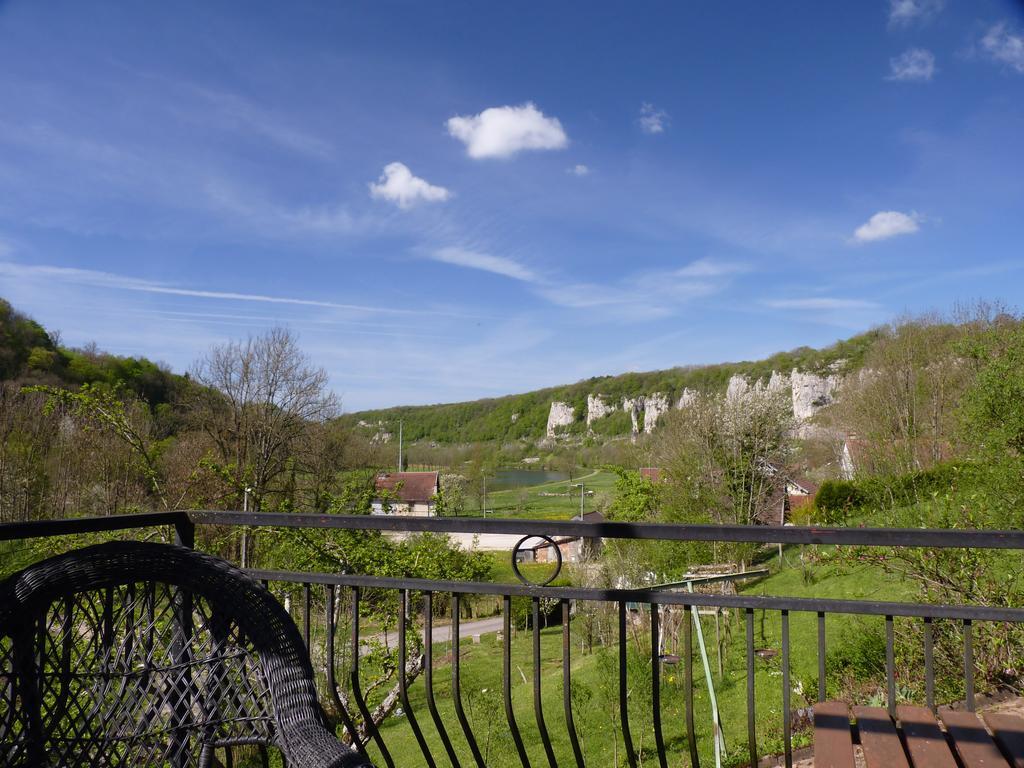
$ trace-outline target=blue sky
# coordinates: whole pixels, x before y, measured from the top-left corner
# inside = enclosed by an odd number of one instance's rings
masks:
[[[63,343],[151,357],[183,371],[212,344],[286,324],[328,373],[347,410],[493,396],[618,372],[758,357],[800,345],[823,345],[892,318],[982,298],[1024,304],[1024,8],[1007,0],[901,0],[854,3],[391,3],[48,3],[0,1],[0,294],[62,336]]]

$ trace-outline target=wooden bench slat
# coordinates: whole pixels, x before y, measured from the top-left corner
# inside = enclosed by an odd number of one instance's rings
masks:
[[[983,718],[992,730],[996,739],[1003,751],[1010,759],[1010,764],[1016,768],[1024,768],[1024,719],[1014,715],[991,713],[984,713]]]
[[[814,705],[814,768],[855,768],[852,732],[848,707],[844,702],[830,701]]]
[[[894,723],[885,708],[865,707],[854,707],[853,713],[856,720],[867,768],[910,768]]]
[[[983,723],[975,713],[963,711],[940,710],[939,717],[953,741],[955,748],[966,768],[1007,768],[1007,763]]]
[[[924,707],[904,705],[897,707],[897,715],[906,740],[907,748],[913,765],[922,768],[957,768],[956,764],[949,746],[932,712]]]

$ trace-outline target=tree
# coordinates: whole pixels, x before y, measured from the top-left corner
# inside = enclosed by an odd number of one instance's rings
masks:
[[[793,444],[791,406],[787,390],[756,385],[739,394],[723,397],[709,394],[701,395],[685,407],[671,413],[654,446],[654,457],[662,466],[666,479],[661,520],[675,522],[710,522],[722,524],[755,524],[775,514],[768,509],[782,490],[783,479],[781,469],[789,459]],[[712,553],[715,557],[726,555],[740,561],[749,555],[749,547],[738,545],[725,549],[718,547]]]
[[[213,346],[205,357],[194,365],[193,376],[199,385],[192,390],[190,409],[194,423],[211,437],[217,449],[220,465],[231,482],[230,493],[235,503],[240,502],[246,488],[250,489],[250,508],[257,511],[262,509],[275,481],[285,473],[310,424],[322,423],[336,415],[338,403],[335,395],[327,390],[328,377],[324,369],[314,367],[298,345],[297,337],[290,330],[275,328],[260,336]]]

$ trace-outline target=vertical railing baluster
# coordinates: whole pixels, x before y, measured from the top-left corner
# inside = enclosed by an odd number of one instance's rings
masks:
[[[694,714],[693,672],[692,649],[693,619],[693,609],[691,605],[686,605],[684,609],[684,682],[685,716],[691,767],[696,768],[700,765],[697,747]]]
[[[620,716],[626,755],[631,768],[636,768],[637,765],[629,726],[628,711],[627,662],[626,611],[626,603],[621,600],[618,604],[619,654],[619,698]]]
[[[968,712],[975,712],[975,692],[974,669],[972,621],[969,619],[963,619],[964,639],[964,662],[965,684],[965,694],[966,708]]]
[[[427,706],[446,752],[454,768],[462,768],[437,708],[434,695],[433,678],[433,631],[433,594],[429,591],[424,593],[425,652],[426,658],[425,663]]]
[[[584,768],[584,761],[580,747],[572,713],[571,690],[570,635],[570,602],[564,598],[561,602],[562,614],[562,653],[563,675],[563,705],[567,729],[576,762],[578,768]]]
[[[894,657],[894,628],[893,617],[888,614],[885,618],[886,650],[886,667],[888,710],[889,716],[895,720],[896,715],[896,695],[895,680]]]
[[[792,768],[792,734],[791,711],[790,654],[789,610],[781,610],[782,647],[782,670],[783,704],[784,754],[786,768]]]
[[[818,620],[817,624],[818,630],[818,702],[824,702],[826,699],[826,637],[825,612],[819,611],[817,615]]]
[[[503,694],[506,717],[520,760],[524,768],[531,768],[523,742],[516,722],[512,705],[511,690],[511,595],[503,595]]]
[[[652,710],[655,739],[659,762],[661,768],[667,768],[665,747],[662,728],[660,691],[661,675],[659,612],[659,605],[651,603],[650,607],[651,617],[651,656],[652,688]]]
[[[533,658],[533,697],[535,718],[540,736],[550,767],[557,768],[557,763],[546,727],[543,713],[541,693],[541,662],[540,631],[540,610],[538,597],[532,597],[532,622]]]
[[[933,713],[937,712],[934,695],[933,629],[931,617],[924,617],[924,647],[925,669],[926,699],[926,703],[928,707]]]
[[[327,687],[333,702],[341,718],[343,725],[349,734],[353,745],[365,759],[369,760],[364,743],[360,740],[359,733],[341,698],[335,677],[335,641],[336,625],[335,614],[336,586],[332,584],[327,586],[326,615],[326,627]]]
[[[371,738],[375,741],[388,768],[394,768],[394,762],[379,730],[373,720],[361,690],[359,675],[360,645],[359,640],[359,601],[360,593],[358,587],[352,586],[351,591],[351,644],[352,662],[350,676],[352,692],[359,710],[364,720],[364,726],[368,734],[367,739]]]
[[[401,613],[399,623],[399,695],[408,721],[429,768],[437,768],[414,713],[408,695],[408,686],[406,677],[407,661],[407,624],[409,612],[409,594],[407,589],[400,590]]]
[[[311,587],[310,583],[303,583],[304,605],[304,615],[303,630],[306,647],[308,652],[310,648],[310,632],[311,596]]]
[[[453,592],[452,623],[452,644],[453,652],[452,675],[452,683],[453,701],[457,717],[464,733],[472,754],[479,768],[486,768],[484,761],[463,708],[461,693],[460,632],[461,594]]]
[[[745,612],[747,679],[747,718],[748,744],[751,766],[757,766],[758,761],[757,756],[755,711],[755,659],[754,636],[754,610],[746,607]]]

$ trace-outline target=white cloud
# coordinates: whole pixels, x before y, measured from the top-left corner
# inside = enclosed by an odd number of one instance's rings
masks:
[[[588,175],[591,171],[587,165],[583,164],[576,164],[576,165],[568,169],[567,168],[567,172],[573,175],[578,176],[584,176]]]
[[[737,262],[723,262],[703,257],[672,273],[680,277],[717,277],[750,271],[749,265]]]
[[[1010,31],[1006,22],[1002,21],[992,26],[986,33],[980,41],[981,47],[985,54],[992,59],[1009,66],[1018,72],[1024,74],[1024,35]]]
[[[895,211],[882,211],[873,215],[867,222],[856,229],[853,238],[857,242],[869,242],[887,239],[895,236],[916,233],[919,229],[921,218],[915,211],[908,214]]]
[[[565,148],[568,144],[568,138],[558,118],[545,116],[533,103],[528,102],[520,106],[506,106],[489,108],[476,115],[451,117],[447,122],[448,133],[466,145],[468,155],[473,158],[508,157],[522,150],[549,150]]]
[[[443,202],[450,197],[449,191],[442,187],[433,185],[421,178],[414,176],[408,167],[400,162],[392,162],[386,166],[377,182],[368,184],[372,198],[393,202],[403,209],[408,209],[418,202]]]
[[[919,21],[926,21],[940,12],[944,5],[944,0],[890,0],[889,21],[890,26],[907,26]]]
[[[528,268],[513,259],[497,256],[456,247],[446,247],[433,252],[430,257],[437,261],[452,265],[489,272],[526,282],[538,282],[538,276]]]
[[[651,103],[645,102],[641,107],[639,121],[641,128],[645,133],[652,134],[658,134],[663,133],[669,121],[669,115],[665,111],[658,109]]]
[[[770,300],[763,302],[768,307],[779,309],[802,310],[838,310],[873,309],[878,307],[877,303],[856,299],[845,299],[826,297],[811,298]]]
[[[890,73],[885,79],[892,81],[927,81],[931,80],[936,70],[935,65],[935,57],[929,50],[917,48],[911,48],[898,56],[890,59]]]

